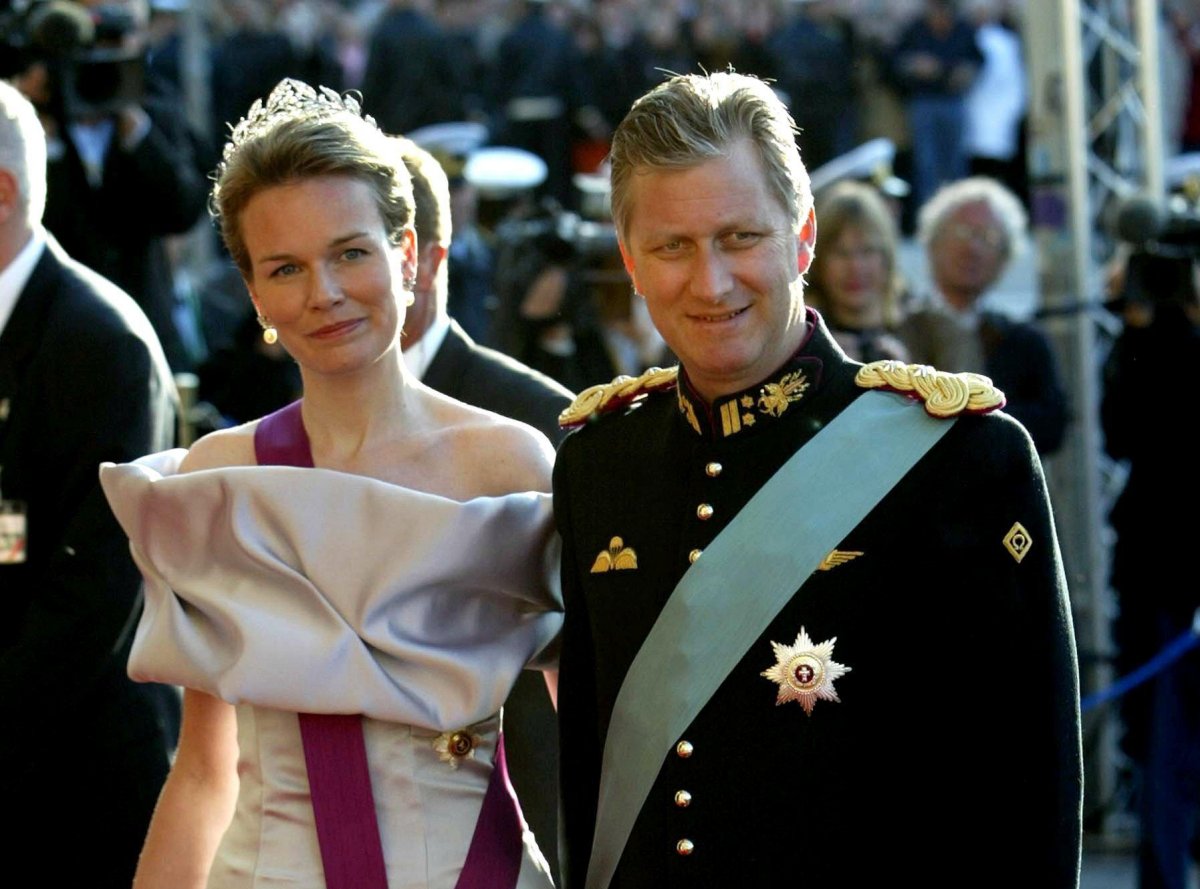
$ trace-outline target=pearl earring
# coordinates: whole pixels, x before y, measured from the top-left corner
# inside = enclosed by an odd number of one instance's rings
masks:
[[[265,343],[269,345],[275,344],[278,339],[278,334],[276,328],[263,315],[258,315],[257,320],[262,329],[262,338]]]

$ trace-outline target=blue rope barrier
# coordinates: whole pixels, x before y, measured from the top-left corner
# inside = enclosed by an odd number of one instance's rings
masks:
[[[1081,711],[1086,712],[1095,708],[1101,704],[1120,696],[1157,675],[1193,648],[1200,644],[1200,626],[1195,625],[1183,633],[1165,647],[1154,657],[1137,669],[1118,680],[1108,687],[1083,698],[1080,703]]]

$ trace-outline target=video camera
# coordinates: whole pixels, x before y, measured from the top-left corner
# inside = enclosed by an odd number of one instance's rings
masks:
[[[128,38],[137,32],[138,22],[130,9],[117,4],[89,7],[65,0],[34,0],[22,3],[14,0],[0,6],[0,78],[13,78],[40,64],[45,67],[48,78],[48,96],[33,99],[39,110],[62,122],[101,117],[142,101],[145,87],[145,57],[140,48],[130,47]]]
[[[1197,298],[1194,274],[1195,263],[1200,257],[1200,207],[1179,195],[1164,205],[1145,197],[1136,197],[1125,202],[1117,213],[1115,226],[1117,237],[1134,248],[1127,261],[1124,286],[1120,296],[1107,306],[1119,311],[1130,302],[1194,304]]]

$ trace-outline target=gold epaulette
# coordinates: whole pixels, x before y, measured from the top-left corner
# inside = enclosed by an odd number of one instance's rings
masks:
[[[593,418],[630,404],[645,397],[649,393],[673,387],[678,375],[678,366],[665,369],[653,367],[636,377],[621,375],[608,383],[592,386],[580,393],[571,405],[561,412],[558,419],[561,428],[573,428],[581,426]]]
[[[987,413],[1002,407],[1007,403],[1004,393],[994,385],[988,377],[974,373],[952,373],[939,371],[929,365],[909,364],[894,360],[883,360],[864,365],[858,372],[855,379],[857,385],[864,388],[881,388],[916,397],[922,402],[927,413],[936,418],[951,418],[963,413]]]

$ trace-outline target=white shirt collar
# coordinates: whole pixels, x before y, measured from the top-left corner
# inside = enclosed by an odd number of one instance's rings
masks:
[[[2,333],[15,306],[45,248],[46,242],[46,234],[44,229],[39,225],[34,227],[30,239],[4,270],[0,270],[0,333]]]
[[[110,147],[115,130],[115,121],[111,118],[104,118],[93,123],[71,122],[67,128],[83,166],[90,185],[94,188],[99,188],[103,181],[104,161]]]
[[[431,363],[444,341],[450,326],[450,317],[445,314],[439,314],[418,342],[410,346],[402,346],[402,353],[406,364],[410,371],[419,379],[423,379]]]
[[[966,308],[960,309],[950,303],[936,286],[931,289],[930,296],[931,306],[937,309],[954,320],[955,324],[964,331],[971,332],[978,330],[981,322],[981,312],[978,299],[974,301]]]

